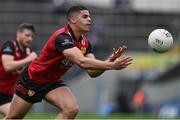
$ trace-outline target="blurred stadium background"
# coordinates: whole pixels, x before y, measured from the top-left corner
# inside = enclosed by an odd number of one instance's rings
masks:
[[[128,49],[125,54],[133,56],[134,60],[133,65],[126,69],[121,71],[108,71],[99,77],[95,79],[90,78],[85,72],[76,66],[72,68],[64,78],[65,81],[76,95],[80,109],[80,115],[86,115],[82,118],[91,118],[90,115],[99,116],[93,118],[107,117],[114,114],[117,119],[132,115],[132,118],[137,118],[133,115],[142,115],[142,118],[148,118],[148,116],[155,116],[155,118],[178,118],[180,115],[180,94],[179,90],[180,86],[180,28],[180,0],[0,0],[0,44],[7,40],[10,40],[14,38],[17,27],[22,22],[30,22],[34,24],[37,30],[37,34],[31,47],[39,54],[45,42],[47,41],[50,34],[60,27],[63,27],[66,22],[65,15],[66,10],[71,6],[77,4],[82,4],[88,7],[92,15],[93,23],[92,30],[87,35],[94,47],[95,56],[100,59],[105,59],[111,53],[113,48],[124,44],[128,45]],[[174,39],[174,45],[172,49],[166,53],[160,54],[154,52],[148,47],[147,40],[149,33],[153,30],[158,28],[163,28],[169,31],[172,35]],[[48,118],[49,113],[53,117],[58,110],[44,101],[34,105],[30,113],[42,114],[45,113],[44,118]]]

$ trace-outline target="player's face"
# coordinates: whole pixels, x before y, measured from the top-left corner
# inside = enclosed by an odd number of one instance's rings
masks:
[[[27,29],[24,29],[24,30],[20,32],[18,30],[17,35],[17,39],[19,39],[21,46],[25,48],[29,47],[33,39],[34,34],[31,30]]]
[[[78,28],[84,32],[86,32],[90,30],[91,26],[91,21],[90,14],[88,10],[83,10],[81,11],[77,14],[75,18],[76,20],[76,24]]]

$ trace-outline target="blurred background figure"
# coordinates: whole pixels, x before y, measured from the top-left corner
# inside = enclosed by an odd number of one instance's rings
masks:
[[[126,100],[126,104],[133,114],[146,114],[141,107],[139,108],[133,103],[134,97],[137,90],[141,90],[145,95],[145,99],[144,104],[147,108],[148,113],[156,116],[166,118],[166,117],[175,118],[180,116],[179,110],[180,110],[179,104],[180,94],[179,95],[180,79],[179,73],[180,65],[180,17],[180,0],[67,0],[63,1],[59,0],[44,0],[41,2],[32,2],[32,0],[0,0],[0,26],[4,29],[0,29],[0,43],[1,43],[14,37],[14,29],[23,21],[31,22],[37,26],[37,42],[32,42],[32,48],[39,53],[51,33],[56,29],[63,26],[66,21],[65,18],[65,11],[71,6],[77,4],[82,4],[90,8],[91,13],[91,17],[96,23],[92,25],[92,30],[88,34],[88,38],[98,38],[90,43],[100,46],[96,53],[99,59],[106,59],[106,55],[111,53],[114,47],[116,47],[126,43],[128,47],[128,54],[132,55],[134,59],[133,65],[128,69],[121,72],[122,73],[117,72],[113,73],[109,71],[102,76],[92,81],[87,76],[85,72],[81,71],[75,71],[75,69],[70,70],[69,73],[74,73],[75,79],[71,80],[69,74],[63,78],[68,79],[67,83],[74,92],[79,102],[80,109],[80,113],[95,113],[101,114],[102,111],[105,111],[106,106],[111,106],[111,110],[106,110],[107,116],[117,111],[121,114],[123,113],[117,110],[122,107],[117,108],[113,106],[121,103],[117,96],[126,96],[124,97],[119,97]],[[149,47],[147,43],[148,36],[153,30],[158,28],[162,28],[168,30],[172,35],[174,39],[174,44],[172,49],[165,53],[161,54],[153,52]],[[57,112],[56,108],[50,107],[45,101],[43,104],[39,104],[39,106],[32,109],[32,112]],[[60,9],[60,14],[54,14],[55,9]],[[138,80],[139,81],[144,81],[138,85]],[[83,92],[84,90],[88,91],[88,94]],[[173,115],[167,115],[170,113],[176,113]]]
[[[35,52],[32,52],[30,48],[29,48],[32,41],[35,33],[35,29],[34,26],[29,23],[24,23],[20,24],[17,30],[16,36],[17,37],[10,41],[6,41],[1,47],[0,56],[0,99],[0,111],[3,115],[7,115],[13,95],[15,91],[15,87],[17,80],[18,82],[19,75],[24,69],[26,65],[28,65],[32,60],[36,59],[37,56]]]

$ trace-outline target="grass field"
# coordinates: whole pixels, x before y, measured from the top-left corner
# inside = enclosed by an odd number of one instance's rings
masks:
[[[76,118],[77,119],[157,119],[157,117],[150,115],[134,115],[130,114],[132,115],[128,114],[114,114],[107,116],[101,116],[97,114],[81,114],[83,113],[79,114],[78,115]],[[56,115],[55,113],[30,113],[26,115],[25,119],[54,119]],[[2,119],[2,115],[0,118]]]

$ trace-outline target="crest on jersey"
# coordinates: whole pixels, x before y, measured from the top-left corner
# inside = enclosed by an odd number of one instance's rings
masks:
[[[87,48],[83,47],[80,49],[83,54],[87,53],[86,52],[86,49]]]
[[[31,90],[28,90],[28,96],[30,96],[30,97],[35,95],[35,91]]]

